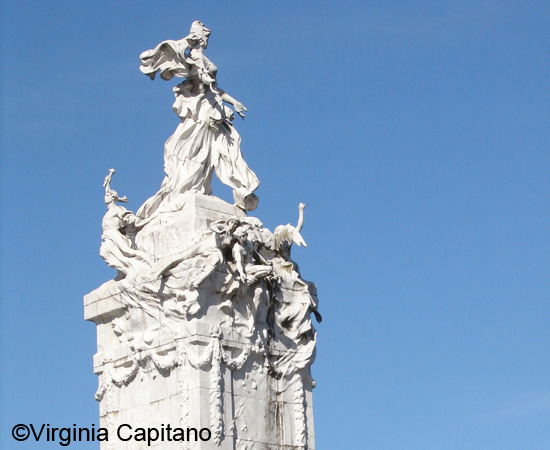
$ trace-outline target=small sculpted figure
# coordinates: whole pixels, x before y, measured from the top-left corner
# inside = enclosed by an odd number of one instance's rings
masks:
[[[114,169],[110,169],[103,185],[105,188],[105,203],[107,206],[107,211],[102,221],[103,234],[102,235],[102,243],[100,249],[100,255],[108,265],[118,270],[119,274],[118,279],[124,278],[129,273],[139,268],[149,266],[148,259],[146,254],[134,248],[128,230],[132,227],[136,217],[132,212],[117,204],[117,202],[127,202],[127,198],[118,196],[117,192],[110,188],[111,177],[115,173]]]
[[[299,203],[299,218],[296,227],[292,226],[291,224],[283,225],[276,227],[273,234],[275,239],[274,245],[277,250],[288,258],[290,258],[290,250],[293,243],[302,246],[307,247],[307,245],[300,233],[303,226],[304,218],[303,212],[305,207],[305,203]]]
[[[174,88],[175,98],[173,109],[181,121],[175,132],[165,143],[164,158],[166,175],[159,192],[148,200],[137,213],[139,227],[143,224],[160,209],[177,210],[177,196],[187,191],[198,192],[208,195],[212,193],[210,184],[214,170],[221,181],[233,189],[235,205],[244,210],[252,211],[257,208],[258,198],[253,192],[258,186],[259,182],[256,176],[243,159],[240,148],[240,137],[232,123],[234,116],[233,112],[225,103],[233,105],[237,114],[244,118],[244,113],[247,109],[241,103],[219,88],[216,81],[217,68],[206,56],[204,52],[207,47],[210,31],[199,21],[194,21],[188,36],[178,41],[165,40],[156,47],[141,54],[141,71],[153,80],[158,71],[162,79],[169,80],[175,76],[186,79]]]

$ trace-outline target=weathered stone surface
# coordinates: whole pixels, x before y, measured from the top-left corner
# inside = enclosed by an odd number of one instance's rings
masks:
[[[136,246],[153,255],[155,261],[163,257],[180,252],[188,248],[196,236],[197,230],[207,230],[209,225],[216,220],[224,220],[234,217],[245,217],[246,213],[234,205],[230,205],[217,197],[197,193],[187,192],[179,196],[180,200],[178,204],[172,206],[178,209],[161,212],[145,225],[136,236]]]

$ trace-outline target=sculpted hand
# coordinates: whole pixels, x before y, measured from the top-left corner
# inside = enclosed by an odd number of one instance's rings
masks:
[[[245,113],[244,115],[243,110],[246,111],[248,111],[246,107],[241,103],[237,101],[235,101],[233,105],[237,114],[243,119],[245,118]]]

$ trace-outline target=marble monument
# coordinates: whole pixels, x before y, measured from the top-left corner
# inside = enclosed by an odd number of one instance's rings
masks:
[[[241,155],[240,138],[232,122],[236,113],[244,118],[245,106],[217,86],[217,68],[205,55],[210,32],[200,21],[193,22],[189,35],[178,41],[165,41],[140,55],[142,72],[153,80],[157,74],[163,79],[184,78],[174,89],[175,100],[173,109],[181,121],[164,148],[165,177],[159,191],[146,201],[135,214],[120,205],[128,200],[112,189],[113,168],[104,180],[106,212],[102,222],[103,229],[100,256],[118,275],[84,297],[85,319],[96,323],[98,351],[94,357],[94,371],[99,377],[100,427],[109,430],[109,440],[101,443],[102,450],[154,448],[163,449],[314,449],[311,366],[315,357],[316,333],[312,323],[312,315],[320,322],[315,284],[304,280],[291,256],[291,245],[306,245],[301,233],[304,220],[304,204],[298,206],[298,223],[278,226],[272,233],[256,218],[247,215],[259,204],[254,192],[260,183]],[[210,184],[213,174],[233,190],[234,205],[213,196]],[[136,430],[147,430],[148,440],[141,439]]]

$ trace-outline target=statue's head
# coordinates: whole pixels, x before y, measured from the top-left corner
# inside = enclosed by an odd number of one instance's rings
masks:
[[[199,21],[194,21],[191,26],[189,37],[187,38],[197,42],[201,47],[206,48],[208,43],[208,39],[210,35],[211,31],[205,27],[203,23]]]
[[[114,190],[110,189],[106,191],[104,199],[105,203],[107,204],[119,202],[123,202],[126,203],[127,201],[126,197],[119,197],[117,192]]]
[[[106,191],[104,199],[105,203],[108,204],[117,201],[118,195],[116,191],[110,189]]]

